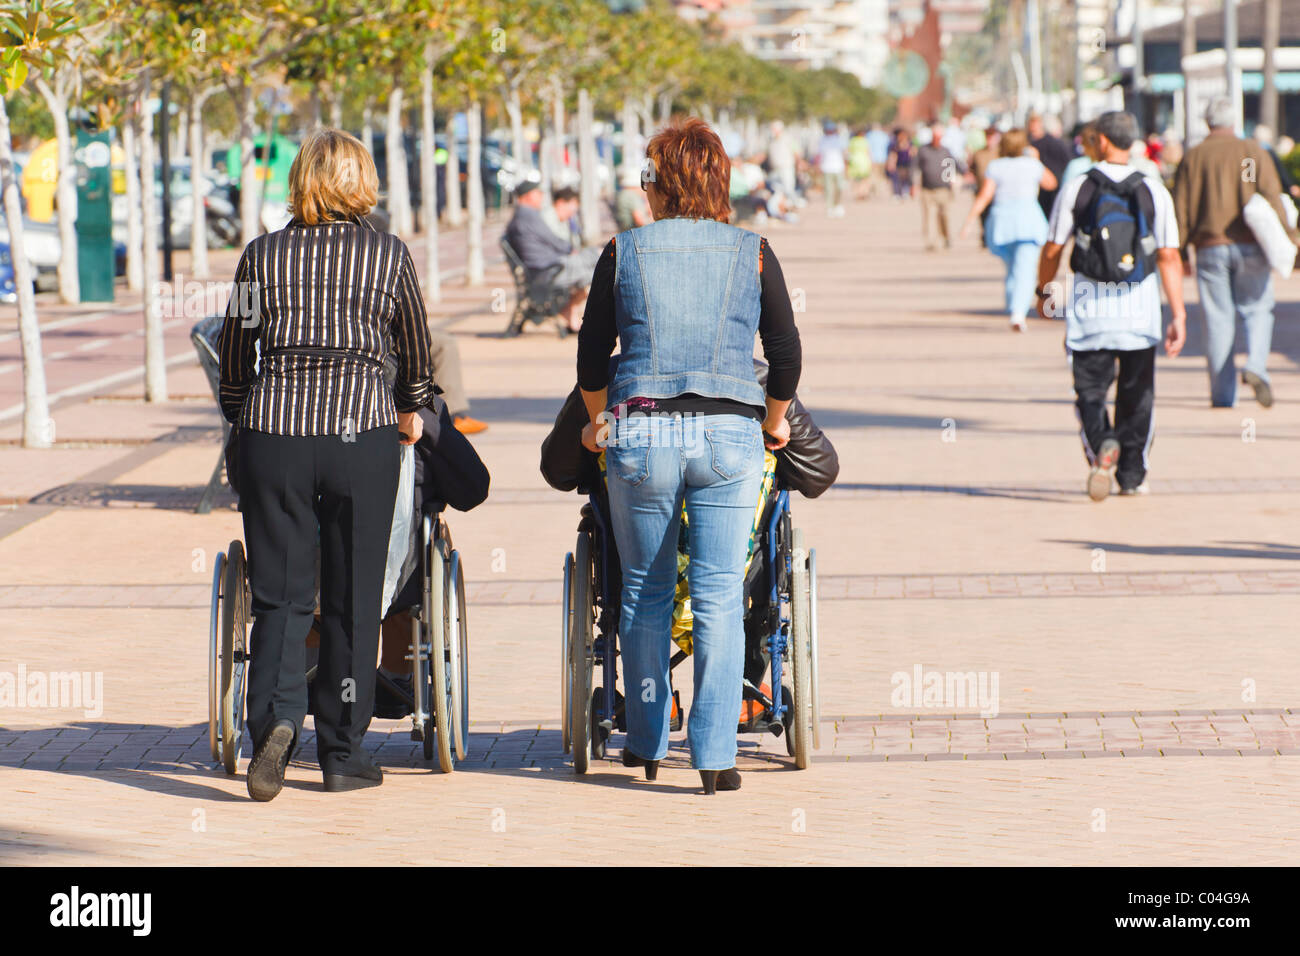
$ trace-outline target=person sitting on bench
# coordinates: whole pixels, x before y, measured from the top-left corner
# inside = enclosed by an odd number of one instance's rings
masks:
[[[561,319],[569,331],[577,331],[581,323],[580,315],[585,302],[600,248],[576,246],[567,222],[576,214],[578,203],[577,194],[570,188],[560,188],[553,193],[553,227],[542,213],[543,197],[537,182],[525,181],[515,190],[515,211],[505,231],[505,238],[519,257],[530,278],[536,273],[560,267],[552,283],[558,288],[570,290],[570,297],[560,312]]]

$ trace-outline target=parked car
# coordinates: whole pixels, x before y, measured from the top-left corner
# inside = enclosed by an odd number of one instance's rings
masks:
[[[35,272],[34,286],[36,291],[49,291],[57,288],[57,270],[61,255],[61,241],[59,237],[57,217],[49,223],[36,222],[23,217],[24,244],[29,260]],[[3,259],[0,263],[0,301],[14,301],[4,297],[4,288],[13,289],[13,267],[9,232],[4,218],[0,215],[0,246],[3,250]],[[113,244],[115,268],[115,276],[125,276],[126,245],[116,239]]]
[[[14,303],[17,298],[11,254],[9,244],[0,244],[0,301],[7,303]]]
[[[509,194],[527,173],[527,169],[516,162],[508,152],[508,146],[502,141],[489,138],[484,140],[480,160],[480,173],[483,186],[485,206],[489,208],[500,208]],[[417,137],[409,132],[404,135],[404,141],[412,208],[419,211],[422,206],[420,171],[420,145]],[[387,171],[386,136],[378,131],[370,145],[381,185],[380,207],[387,210]],[[462,140],[456,143],[463,203],[467,178],[468,144]],[[439,214],[445,207],[445,163],[436,167]],[[445,135],[437,135],[436,147],[446,150],[448,142]]]

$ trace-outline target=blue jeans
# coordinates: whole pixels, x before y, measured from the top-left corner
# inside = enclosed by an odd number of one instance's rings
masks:
[[[1039,256],[1041,246],[1034,241],[1021,241],[994,245],[989,248],[1004,264],[1007,270],[1004,293],[1004,306],[1013,323],[1023,321],[1034,302]]]
[[[743,579],[751,527],[762,477],[763,443],[760,423],[740,415],[650,416],[632,414],[618,421],[614,439],[606,448],[607,479],[613,528],[623,572],[620,631],[627,724],[626,748],[643,759],[663,759],[668,749],[671,696],[669,692],[670,633],[677,569],[677,545],[684,502],[690,527],[689,583],[693,618],[694,695],[687,728],[694,768],[720,770],[734,767],[744,674]]]
[[[1229,407],[1235,404],[1237,385],[1236,367],[1233,360],[1237,318],[1241,319],[1245,329],[1247,352],[1246,369],[1267,382],[1266,364],[1271,347],[1274,296],[1271,271],[1263,252],[1256,244],[1230,243],[1196,249],[1197,282],[1206,331],[1206,350],[1212,405]]]

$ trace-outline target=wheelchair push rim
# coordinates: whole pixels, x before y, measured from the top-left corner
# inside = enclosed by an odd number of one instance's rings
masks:
[[[572,592],[574,573],[574,554],[570,552],[565,555],[563,569],[562,622],[560,637],[561,651],[561,717],[562,753],[568,753],[570,749],[569,677],[569,632],[572,625]]]
[[[448,620],[446,587],[447,569],[440,540],[433,537],[430,522],[426,517],[426,535],[428,559],[425,582],[425,604],[422,617],[422,639],[419,654],[422,659],[422,690],[426,703],[426,716],[424,730],[424,751],[428,760],[436,753],[439,767],[444,774],[454,771],[455,757],[451,729],[448,677],[446,663],[446,641]]]
[[[792,748],[796,766],[800,769],[807,769],[814,736],[811,681],[812,660],[810,628],[811,621],[808,554],[805,549],[802,528],[794,528],[791,541],[790,654],[793,690],[791,697],[792,712]]]
[[[451,744],[454,748],[457,761],[465,758],[468,731],[466,702],[467,696],[467,649],[465,629],[463,569],[458,551],[452,549],[447,564],[447,587],[446,591],[447,623],[445,634],[445,670],[448,677],[448,716]]]

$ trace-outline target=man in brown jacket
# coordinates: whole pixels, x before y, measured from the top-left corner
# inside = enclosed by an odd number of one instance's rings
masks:
[[[1208,107],[1205,118],[1211,132],[1200,144],[1188,150],[1176,173],[1173,194],[1185,270],[1189,275],[1188,244],[1196,247],[1196,274],[1204,321],[1212,407],[1230,407],[1235,404],[1237,383],[1233,356],[1237,316],[1245,327],[1248,354],[1241,381],[1252,386],[1261,406],[1272,406],[1273,396],[1266,368],[1273,327],[1273,283],[1270,267],[1243,216],[1244,206],[1257,191],[1268,200],[1285,222],[1280,201],[1281,184],[1273,163],[1259,144],[1234,135],[1235,109],[1228,98],[1217,98]]]

